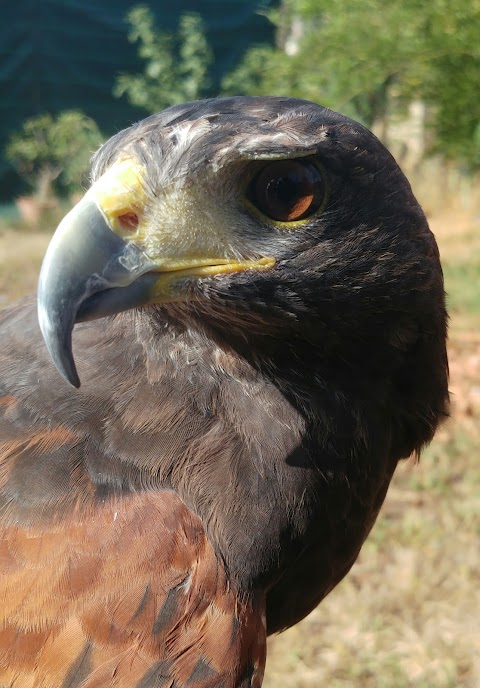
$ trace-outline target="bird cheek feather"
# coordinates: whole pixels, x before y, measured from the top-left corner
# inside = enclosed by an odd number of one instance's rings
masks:
[[[145,188],[143,168],[133,161],[124,159],[112,165],[62,221],[54,235],[46,254],[39,279],[38,308],[40,326],[53,361],[63,376],[76,387],[80,384],[72,354],[72,331],[76,322],[95,319],[147,304],[191,299],[190,280],[252,270],[268,270],[276,263],[272,256],[262,256],[244,260],[232,255],[230,235],[216,223],[210,224],[196,231],[189,231],[185,223],[185,208],[192,201],[187,192],[180,193],[177,186],[161,195],[162,202],[170,196],[176,211],[169,220],[165,212],[153,223],[151,216],[152,201]]]

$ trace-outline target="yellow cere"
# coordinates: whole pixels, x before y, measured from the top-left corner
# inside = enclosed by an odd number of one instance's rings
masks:
[[[118,221],[120,217],[133,213],[141,213],[147,201],[147,196],[143,182],[145,168],[132,159],[125,159],[113,164],[111,168],[95,182],[89,192],[94,195],[97,204],[106,216],[113,230],[121,235],[132,234],[132,229],[126,228],[123,222]]]

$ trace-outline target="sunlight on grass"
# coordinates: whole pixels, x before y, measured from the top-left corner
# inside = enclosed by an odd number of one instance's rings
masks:
[[[36,289],[41,262],[49,241],[51,233],[43,232],[17,231],[0,227],[0,308],[29,293],[34,293]]]
[[[452,331],[468,330],[475,334],[480,333],[480,221],[473,222],[470,218],[452,218],[433,224],[440,249],[444,274],[448,308],[450,313]]]
[[[472,252],[471,259],[452,264],[448,259],[444,264],[444,273],[448,308],[453,322],[457,321],[464,327],[480,325],[480,249]]]

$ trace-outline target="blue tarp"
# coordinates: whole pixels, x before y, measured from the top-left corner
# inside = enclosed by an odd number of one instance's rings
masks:
[[[44,112],[56,113],[66,109],[80,109],[96,120],[103,131],[109,134],[144,116],[144,112],[131,107],[126,99],[115,99],[111,92],[118,72],[139,72],[143,68],[135,49],[127,40],[128,26],[124,19],[132,6],[142,3],[132,0],[18,0],[14,2],[0,1],[0,198],[11,196],[14,179],[2,154],[11,131],[18,130],[25,119]],[[181,13],[194,10],[201,15],[206,28],[207,38],[214,52],[215,60],[212,76],[212,95],[216,95],[221,77],[235,65],[250,45],[272,40],[272,25],[258,12],[261,8],[275,3],[271,0],[178,0],[172,1],[154,0],[148,3],[155,15],[158,28],[175,32]]]

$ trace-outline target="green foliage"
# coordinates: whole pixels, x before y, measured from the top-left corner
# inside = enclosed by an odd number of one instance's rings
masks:
[[[254,48],[249,51],[240,66],[225,79],[224,85],[229,93],[245,85],[250,87],[249,70],[253,75],[257,92],[291,95],[316,101],[355,117],[370,125],[385,113],[387,88],[395,79],[401,67],[407,60],[404,48],[399,45],[396,34],[400,21],[401,7],[383,0],[337,0],[333,3],[322,0],[286,0],[279,10],[269,13],[269,17],[276,25],[279,45],[276,49]],[[288,51],[289,37],[295,22],[302,24],[295,49]],[[264,61],[252,59],[264,53]],[[385,5],[379,14],[379,4]]]
[[[457,0],[453,4],[445,0],[432,0],[428,3],[412,0],[397,3],[386,0],[283,0],[279,8],[267,15],[277,28],[277,46],[252,47],[242,62],[224,81],[225,92],[286,94],[313,100],[346,113],[369,125],[383,123],[390,114],[400,113],[406,104],[415,98],[428,104],[434,149],[449,157],[462,160],[468,167],[480,167],[480,99],[477,94],[480,81],[480,42],[477,35],[480,22],[480,0]],[[296,29],[296,47],[292,50],[291,41]]]
[[[225,77],[222,83],[222,90],[224,94],[229,95],[247,94],[252,95],[299,95],[296,86],[298,79],[294,63],[281,51],[266,45],[262,46],[255,46],[247,52],[242,62],[231,72]]]
[[[82,183],[82,176],[87,168],[90,157],[102,141],[103,137],[94,121],[79,111],[64,111],[54,118],[48,113],[26,120],[21,130],[12,135],[6,148],[6,156],[12,163],[18,172],[35,190],[37,197],[46,201],[53,193],[53,182],[58,179],[59,185],[69,192],[79,189]]]
[[[425,24],[425,42],[426,46],[422,67],[423,81],[420,86],[420,91],[423,98],[432,105],[432,127],[435,134],[435,149],[444,152],[448,157],[460,159],[470,168],[480,168],[480,100],[478,93],[480,82],[480,43],[478,39],[480,22],[480,0],[457,0],[452,4],[444,0],[436,0],[432,5],[427,5]]]
[[[142,74],[123,74],[118,77],[113,94],[118,97],[126,95],[132,104],[153,113],[174,104],[199,98],[205,95],[209,85],[208,71],[212,60],[212,54],[205,37],[201,18],[195,13],[184,14],[180,19],[178,32],[175,36],[156,30],[152,13],[147,6],[141,5],[132,9],[127,18],[131,26],[129,34],[129,42],[138,43],[138,54],[146,64]]]

